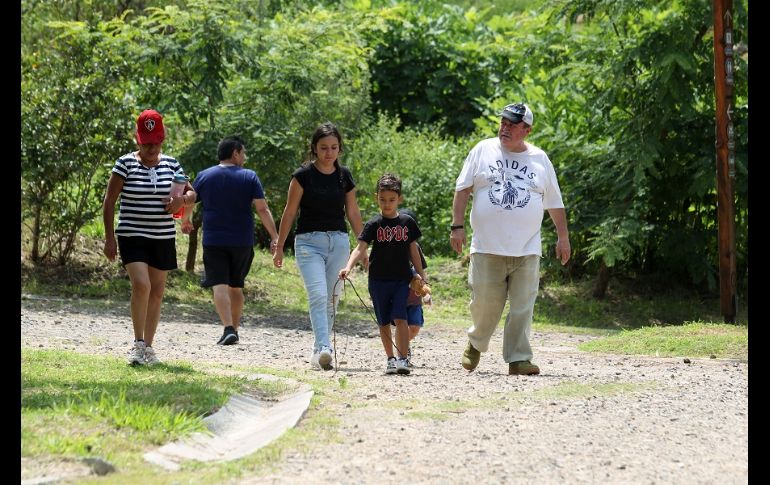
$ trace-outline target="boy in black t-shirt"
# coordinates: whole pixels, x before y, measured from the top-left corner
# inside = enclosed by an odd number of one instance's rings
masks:
[[[422,279],[426,280],[416,241],[422,235],[413,218],[398,212],[398,206],[402,202],[401,189],[401,180],[395,175],[386,172],[377,182],[377,200],[381,213],[367,222],[358,238],[358,246],[353,250],[345,267],[339,273],[340,279],[346,279],[354,265],[367,253],[368,245],[372,243],[372,250],[369,256],[369,291],[373,304],[383,346],[388,359],[386,370],[387,374],[410,374],[407,358],[409,339],[406,304],[412,273],[410,263]],[[397,343],[398,359],[394,356],[390,321],[395,322]]]

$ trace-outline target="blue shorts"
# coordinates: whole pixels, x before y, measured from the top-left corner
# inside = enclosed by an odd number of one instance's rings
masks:
[[[424,323],[423,309],[422,305],[407,305],[407,321],[409,326],[414,326],[423,327]]]
[[[409,281],[400,281],[378,280],[369,279],[368,285],[370,296],[372,300],[378,325],[382,326],[389,325],[394,319],[407,320],[407,314],[406,304],[409,290]]]
[[[423,327],[424,323],[423,310],[422,305],[407,305],[407,322],[409,326]],[[395,325],[395,322],[391,322],[392,325]]]

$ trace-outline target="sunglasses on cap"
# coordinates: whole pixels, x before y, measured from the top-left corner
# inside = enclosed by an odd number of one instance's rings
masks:
[[[501,115],[510,121],[515,124],[521,123],[526,113],[526,108],[523,104],[519,103],[506,106],[502,111]]]

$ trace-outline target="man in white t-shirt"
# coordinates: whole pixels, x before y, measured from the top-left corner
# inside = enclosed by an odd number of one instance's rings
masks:
[[[544,210],[548,211],[557,231],[556,256],[564,266],[570,258],[570,245],[566,214],[554,168],[545,152],[523,140],[532,132],[533,114],[529,107],[521,103],[508,105],[502,110],[498,136],[480,141],[469,153],[456,182],[450,240],[453,249],[461,255],[466,239],[463,223],[469,198],[473,196],[470,221],[473,231],[470,248],[469,284],[472,292],[470,306],[473,325],[467,330],[469,341],[461,359],[463,367],[472,372],[478,365],[481,352],[487,351],[490,338],[498,324],[507,299],[510,304],[510,311],[505,321],[502,358],[509,363],[509,375],[539,375],[540,369],[530,362],[533,354],[529,341],[533,312],[539,284],[539,259],[542,253],[540,232]]]

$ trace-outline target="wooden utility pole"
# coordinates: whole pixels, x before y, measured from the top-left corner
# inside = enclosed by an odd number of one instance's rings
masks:
[[[713,0],[715,89],[716,105],[716,138],[717,188],[718,242],[721,310],[725,322],[734,323],[736,314],[736,288],[737,284],[735,246],[735,207],[734,192],[735,170],[735,157],[734,153],[735,137],[732,118],[733,112],[734,71],[733,48],[733,0]]]

